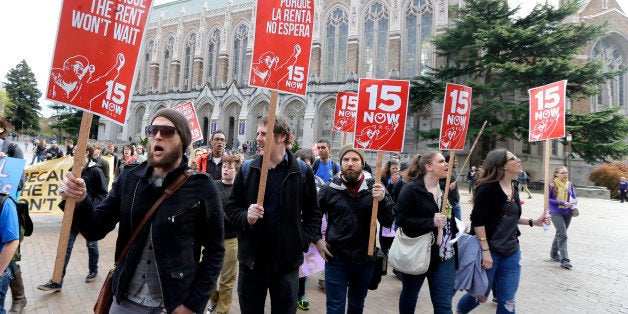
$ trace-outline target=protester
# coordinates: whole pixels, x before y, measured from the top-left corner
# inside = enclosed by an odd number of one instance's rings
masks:
[[[51,147],[50,147],[43,152],[43,154],[46,160],[50,160],[60,158],[64,156],[64,155],[61,149],[59,148],[56,140],[52,140],[51,143]]]
[[[322,139],[317,142],[317,147],[319,158],[313,162],[312,167],[315,175],[319,177],[325,182],[329,182],[340,170],[339,164],[334,161],[330,159],[331,149],[331,144],[327,139]]]
[[[399,173],[400,163],[397,159],[392,159],[387,162],[382,171],[381,181],[385,188],[387,188],[389,192],[392,190],[392,185],[398,181],[401,177]]]
[[[472,192],[473,186],[477,180],[477,175],[476,177],[477,171],[477,170],[475,166],[471,166],[467,174],[468,192],[470,195]]]
[[[224,238],[225,254],[222,268],[220,274],[218,286],[211,295],[208,306],[208,311],[211,313],[225,314],[229,312],[232,301],[232,292],[237,276],[238,267],[237,254],[238,250],[237,235],[237,229],[225,216],[224,223]],[[232,155],[224,155],[222,159],[222,180],[215,180],[223,204],[226,204],[227,200],[231,193],[236,174],[242,162],[238,156]]]
[[[47,148],[46,144],[45,139],[39,139],[38,144],[34,145],[33,150],[34,154],[32,160],[30,164],[31,166],[35,162],[37,163],[45,160],[44,152]]]
[[[532,198],[532,194],[530,192],[528,188],[529,178],[528,174],[524,171],[526,170],[522,170],[517,176],[517,180],[518,180],[521,191],[525,191],[528,195],[528,199]]]
[[[139,163],[141,163],[147,160],[147,157],[145,149],[143,146],[138,145],[136,148],[135,157],[136,155],[136,161]]]
[[[549,185],[549,210],[556,232],[552,244],[550,254],[551,259],[555,261],[560,262],[562,267],[568,269],[572,269],[573,267],[569,258],[567,248],[567,233],[572,217],[573,211],[577,204],[577,199],[574,186],[568,179],[568,169],[564,166],[560,166],[554,170],[554,176],[553,180]]]
[[[620,179],[619,188],[621,203],[624,203],[624,200],[628,200],[628,182],[625,177],[622,176]]]
[[[450,183],[448,195],[448,203],[452,206],[454,215],[458,220],[462,220],[461,208],[460,203],[460,196],[457,181],[457,171],[455,170],[457,166],[457,159],[458,158],[454,157],[453,169],[449,169]],[[441,178],[439,181],[440,188],[444,191],[445,190],[446,178]],[[445,156],[445,162],[449,163],[450,156]]]
[[[454,238],[458,231],[452,211],[452,207],[448,206],[446,212],[441,213],[441,205],[443,201],[443,192],[439,184],[439,180],[445,178],[449,175],[448,163],[440,152],[431,152],[420,158],[416,164],[411,163],[409,172],[416,174],[404,186],[400,193],[397,204],[396,223],[408,237],[417,237],[431,232],[436,240],[438,236],[438,230],[442,228],[442,234],[439,246],[435,241],[431,248],[431,256],[430,263],[427,273],[419,275],[412,275],[401,272],[402,289],[399,298],[399,313],[414,313],[420,289],[426,277],[429,285],[431,299],[435,313],[452,313],[452,300],[454,293],[454,284],[457,244],[448,242]]]
[[[2,205],[2,209],[0,213],[0,313],[6,313],[5,310],[4,305],[7,292],[12,275],[9,265],[19,245],[20,232],[19,228],[16,205],[11,201],[4,201]],[[6,135],[6,130],[3,130],[1,133]],[[26,304],[26,299],[23,297],[24,305]]]
[[[211,138],[211,151],[202,153],[200,157],[196,159],[197,166],[200,172],[205,172],[211,175],[214,180],[220,180],[222,171],[222,158],[225,153],[225,149],[226,139],[225,135],[222,130],[217,130],[219,131],[215,131]]]
[[[74,149],[75,149],[73,140],[69,138],[65,140],[66,148],[66,156],[73,156],[74,154]]]
[[[110,312],[115,313],[159,312],[163,311],[180,313],[203,312],[219,275],[224,254],[223,237],[223,218],[219,193],[214,183],[207,174],[192,173],[182,186],[162,202],[148,223],[143,228],[114,273],[112,291],[115,297]],[[115,261],[135,228],[148,210],[172,183],[183,176],[188,167],[185,151],[192,140],[188,122],[183,114],[173,109],[161,109],[154,114],[145,130],[148,138],[148,162],[131,166],[117,178],[108,196],[95,208],[86,192],[85,182],[67,173],[60,188],[63,199],[74,198],[78,204],[74,214],[74,223],[85,238],[90,241],[100,240],[118,226]]]
[[[134,147],[131,145],[124,145],[122,149],[123,153],[122,158],[120,158],[117,166],[115,176],[118,177],[127,166],[137,162],[136,160],[135,151]]]
[[[325,279],[326,305],[328,314],[343,313],[362,313],[364,306],[364,301],[368,291],[368,287],[375,270],[375,259],[368,255],[371,215],[374,199],[379,202],[378,220],[382,226],[391,227],[395,208],[392,198],[380,182],[376,183],[374,178],[367,172],[363,171],[365,157],[362,151],[346,144],[339,152],[341,167],[340,175],[335,177],[319,191],[320,216],[326,213],[328,218],[327,237],[323,239],[319,227],[314,239],[319,253],[326,260],[325,269]]]
[[[391,195],[396,203],[399,195],[403,187],[409,180],[409,178],[413,178],[418,176],[418,169],[415,167],[412,168],[414,172],[411,173],[409,165],[414,164],[418,164],[419,159],[421,158],[421,154],[416,154],[409,163],[407,162],[402,162],[400,166],[400,171],[401,179],[394,183],[391,191]]]
[[[274,125],[270,156],[259,155],[243,164],[236,177],[231,195],[227,201],[226,210],[228,220],[234,224],[240,233],[238,240],[238,256],[239,264],[238,291],[240,310],[244,313],[263,313],[267,290],[270,294],[272,313],[296,313],[299,267],[304,262],[303,255],[320,225],[320,219],[313,172],[302,161],[298,161],[286,147],[290,142],[290,121],[282,116],[277,116]],[[256,204],[263,158],[269,158],[269,164],[263,206]],[[256,140],[262,152],[266,144],[268,117],[263,117],[258,124]]]
[[[505,149],[495,149],[487,155],[482,167],[482,172],[474,189],[474,204],[471,216],[471,233],[476,235],[482,250],[482,267],[487,270],[487,275],[489,286],[483,298],[477,298],[466,293],[459,301],[457,305],[457,313],[469,313],[481,303],[485,303],[493,285],[496,285],[497,313],[514,313],[516,309],[515,298],[518,289],[521,272],[521,253],[518,237],[520,233],[517,225],[541,226],[545,223],[551,224],[550,218],[542,215],[535,220],[529,218],[521,217],[522,211],[518,190],[511,181],[515,178],[522,169],[520,159]]]
[[[104,174],[105,175],[106,183],[107,187],[109,187],[110,179],[110,169],[109,162],[108,162],[102,157],[102,153],[104,148],[103,144],[99,142],[98,142],[96,143],[95,143],[93,147],[94,147],[93,157],[92,158],[100,168]]]
[[[98,205],[107,195],[107,184],[105,176],[103,172],[98,165],[93,159],[94,151],[94,145],[88,144],[86,148],[85,158],[81,176],[85,184],[89,198],[92,202],[94,207]],[[62,289],[63,278],[65,277],[67,265],[70,259],[74,243],[79,232],[75,226],[72,226],[70,230],[61,282],[55,282],[51,279],[46,283],[38,286],[37,289],[45,291],[52,291],[56,292]],[[98,264],[99,254],[97,241],[86,241],[86,245],[88,250],[88,264],[89,272],[85,279],[85,283],[94,282],[98,273]],[[64,208],[65,204],[63,201],[59,207]]]

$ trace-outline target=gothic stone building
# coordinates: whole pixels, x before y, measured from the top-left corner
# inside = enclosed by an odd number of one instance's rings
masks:
[[[99,127],[99,140],[138,141],[150,117],[155,111],[191,100],[195,105],[204,137],[208,138],[215,130],[223,130],[230,145],[254,140],[258,120],[268,112],[270,94],[268,90],[248,86],[255,22],[255,0],[180,0],[152,8],[143,41],[137,69],[133,95],[126,124],[122,127],[104,120]],[[279,93],[277,112],[286,116],[292,121],[294,133],[301,146],[308,147],[320,139],[329,139],[335,148],[341,145],[342,135],[332,131],[336,94],[341,91],[356,91],[359,77],[410,79],[423,73],[437,61],[429,38],[449,25],[451,17],[450,7],[463,5],[464,0],[323,0],[316,1],[308,93],[305,97]],[[611,69],[625,66],[628,55],[628,19],[615,0],[584,1],[583,9],[568,22],[610,23],[610,35],[585,49],[579,59],[603,58]],[[622,106],[624,113],[628,113],[626,89],[628,82],[625,75],[601,87],[601,94],[587,102],[571,104],[577,112],[593,111],[610,106]],[[406,156],[429,149],[417,138],[415,131],[440,127],[442,104],[433,104],[431,114],[408,116],[404,152]],[[542,179],[542,145],[507,141],[501,144],[523,158],[533,180]],[[557,165],[565,163],[567,149],[555,141],[552,150],[552,163]],[[575,159],[571,178],[582,177],[582,185],[591,168]]]

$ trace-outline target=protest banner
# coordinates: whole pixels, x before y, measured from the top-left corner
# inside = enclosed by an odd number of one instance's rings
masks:
[[[135,67],[144,30],[149,14],[152,0],[64,0],[61,11],[55,49],[46,97],[50,100],[62,103],[106,117],[122,125],[125,121],[133,84]]]
[[[198,122],[198,117],[193,104],[191,101],[187,101],[172,108],[177,110],[183,113],[183,114],[188,120],[192,137],[191,140],[192,143],[203,139],[203,134],[202,134],[200,126]]]
[[[446,87],[440,131],[439,146],[439,150],[460,150],[464,149],[464,145],[468,129],[471,109],[472,89],[466,86],[456,84],[448,83]]]
[[[355,129],[355,123],[357,114],[358,94],[350,92],[339,92],[336,99],[333,130],[336,131],[343,132],[343,137],[342,146],[346,145],[346,141],[347,133],[353,133]]]
[[[308,250],[304,255],[304,260],[303,264],[299,267],[299,277],[305,277],[309,276],[314,275],[321,272],[325,269],[325,260],[322,258],[314,244],[310,243]]]
[[[355,148],[378,151],[377,156],[375,182],[381,182],[381,171],[383,155],[383,151],[401,152],[403,148],[408,105],[409,87],[409,81],[401,80],[359,79],[358,101],[353,146]],[[377,228],[377,215],[379,202],[373,202],[369,236],[368,255],[374,255],[375,235]]]
[[[256,10],[255,42],[252,57],[249,85],[256,86],[299,95],[305,95],[309,73],[309,68],[314,18],[314,0],[293,1],[279,0],[264,0],[262,4],[259,0]]]
[[[16,198],[17,198],[17,191],[23,171],[27,160],[5,156],[4,158],[0,158],[0,190],[1,190]]]
[[[44,161],[27,167],[24,171],[25,177],[25,183],[19,198],[26,200],[29,205],[29,211],[32,213],[51,213],[57,211],[59,202],[62,200],[59,194],[59,188],[65,175],[73,165],[73,156],[68,156],[60,158]]]

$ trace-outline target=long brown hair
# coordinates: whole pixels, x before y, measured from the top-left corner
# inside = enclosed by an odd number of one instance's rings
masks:
[[[404,182],[405,183],[406,183],[410,180],[416,178],[418,178],[420,170],[419,169],[418,165],[419,161],[422,156],[423,155],[417,154],[411,160],[408,166],[407,172],[405,176],[402,178]]]
[[[431,163],[434,157],[441,153],[438,151],[432,151],[427,154],[422,156],[418,155],[413,158],[409,166],[408,171],[408,178],[411,179],[422,177],[426,174],[425,166]]]
[[[505,175],[505,170],[504,166],[508,163],[507,156],[507,149],[495,149],[487,154],[487,155],[482,166],[482,172],[480,178],[476,182],[473,188],[474,196],[477,187],[485,183],[491,182],[495,182],[501,180]]]

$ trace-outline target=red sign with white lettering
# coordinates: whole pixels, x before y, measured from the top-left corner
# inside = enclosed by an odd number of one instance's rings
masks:
[[[357,111],[358,99],[358,94],[350,92],[339,92],[337,96],[335,108],[334,123],[333,130],[341,132],[354,132],[355,128],[355,124]]]
[[[471,109],[472,88],[466,86],[448,83],[446,89],[442,117],[440,132],[439,145],[439,150],[463,150],[468,128]]]
[[[356,148],[373,150],[401,152],[403,148],[407,111],[408,107],[409,81],[399,80],[360,79],[358,95],[358,106],[356,120],[355,134],[353,147]]]
[[[203,137],[194,105],[191,101],[187,101],[172,108],[177,110],[183,113],[183,114],[188,120],[191,133],[192,137],[191,140],[193,142],[204,139]]]
[[[152,0],[64,0],[61,12],[55,49],[46,97],[50,100],[79,108],[111,119],[120,124],[124,124],[133,85],[134,73],[145,25],[148,18]]]
[[[567,81],[563,80],[529,90],[530,99],[529,116],[529,142],[565,137],[566,132],[565,129],[565,107],[566,89]]]
[[[255,86],[301,95],[306,94],[312,38],[314,15],[314,0],[266,0],[258,1],[256,19],[255,38],[249,84]]]

